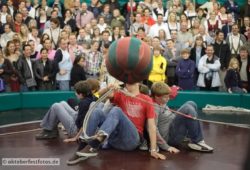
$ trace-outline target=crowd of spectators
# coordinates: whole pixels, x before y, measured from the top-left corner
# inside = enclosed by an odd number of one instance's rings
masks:
[[[213,0],[200,5],[193,3],[193,1],[187,0],[183,3],[179,0],[170,0],[165,3],[159,0],[147,0],[138,2],[130,1],[122,7],[117,0],[108,0],[104,3],[97,0],[93,0],[88,4],[79,0],[67,1],[63,5],[59,0],[55,0],[49,7],[46,0],[29,0],[19,1],[18,6],[13,6],[13,0],[8,0],[0,5],[0,91],[7,92],[43,90],[71,90],[76,82],[90,78],[96,78],[104,84],[112,83],[116,80],[108,74],[105,64],[105,59],[108,54],[109,45],[114,41],[127,36],[133,36],[147,43],[151,46],[154,55],[152,72],[144,83],[149,86],[156,81],[163,81],[171,85],[178,85],[184,90],[199,90],[241,92],[249,91],[250,83],[250,9],[250,0],[241,8],[235,0],[228,0],[223,4]],[[235,66],[229,66],[230,60],[234,61]]]

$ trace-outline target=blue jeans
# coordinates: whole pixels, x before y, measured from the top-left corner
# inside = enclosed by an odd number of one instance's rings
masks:
[[[96,131],[102,132],[107,136],[108,140],[108,144],[112,147],[116,149],[127,151],[133,150],[137,148],[139,146],[140,142],[140,137],[138,132],[135,126],[128,118],[119,107],[113,107],[110,111],[105,113],[102,109],[97,107],[92,113],[89,119],[87,127],[86,132],[88,136],[92,136],[95,135]]]
[[[56,128],[57,128],[58,123],[61,122],[63,125],[69,136],[73,136],[78,132],[77,127],[75,123],[76,117],[77,119],[78,112],[74,110],[64,101],[63,101],[59,103],[54,103],[50,108],[42,120],[40,125],[41,125],[42,128],[48,130],[52,130]]]
[[[69,91],[70,89],[69,80],[59,80],[61,81],[57,81],[57,82],[59,86],[59,90],[64,91]]]
[[[196,120],[190,119],[180,115],[176,115],[171,125],[170,124],[169,138],[168,143],[171,145],[176,146],[180,145],[183,140],[185,137],[190,138],[192,142],[197,143],[203,140],[203,136],[200,122]],[[184,104],[178,109],[179,112],[184,113],[188,115],[192,115],[193,117],[197,117],[197,106],[194,102],[190,101],[189,101]]]

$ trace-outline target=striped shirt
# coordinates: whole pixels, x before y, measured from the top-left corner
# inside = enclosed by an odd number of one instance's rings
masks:
[[[103,59],[102,55],[99,51],[95,52],[91,51],[86,55],[85,60],[86,62],[85,71],[88,75],[92,75],[94,76],[99,74],[100,72],[101,64]]]

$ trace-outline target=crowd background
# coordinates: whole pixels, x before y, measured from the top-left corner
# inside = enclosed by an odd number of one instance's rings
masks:
[[[224,91],[242,93],[249,92],[250,82],[250,59],[249,55],[250,43],[250,0],[246,1],[243,6],[239,6],[238,1],[233,0],[219,1],[214,0],[202,2],[171,0],[164,2],[156,0],[144,0],[146,1],[120,3],[116,0],[101,1],[97,0],[92,0],[88,3],[77,0],[63,2],[58,0],[46,2],[46,0],[22,1],[7,0],[0,3],[0,91],[7,92],[45,90],[71,90],[76,82],[90,78],[97,78],[103,86],[117,81],[108,74],[105,64],[105,58],[108,54],[109,45],[117,39],[129,36],[133,36],[149,44],[153,52],[153,68],[148,79],[143,82],[150,87],[153,82],[163,81],[171,85],[178,85],[184,90]]]

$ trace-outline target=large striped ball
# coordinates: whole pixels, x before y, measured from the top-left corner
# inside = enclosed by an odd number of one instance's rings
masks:
[[[106,64],[108,72],[114,77],[122,82],[131,84],[134,83],[147,79],[148,76],[152,68],[152,53],[150,47],[144,42],[136,38],[127,37],[115,41],[112,43],[109,49],[109,54],[107,58],[106,59]]]

